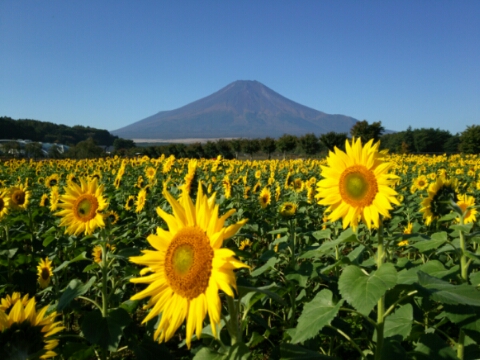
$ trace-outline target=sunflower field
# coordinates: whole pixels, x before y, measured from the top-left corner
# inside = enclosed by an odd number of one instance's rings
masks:
[[[0,163],[0,359],[390,359],[480,359],[480,236],[476,203],[480,196],[480,157],[473,155],[397,155],[379,151],[379,143],[352,140],[346,142],[346,152],[336,149],[323,159],[246,161],[217,159],[135,158],[111,158],[84,160],[8,160]]]

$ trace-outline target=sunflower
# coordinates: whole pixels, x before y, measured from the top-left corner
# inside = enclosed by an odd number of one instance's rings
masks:
[[[145,205],[146,201],[147,191],[145,188],[143,188],[140,190],[135,203],[136,208],[135,211],[136,213],[140,213],[143,209]]]
[[[40,204],[38,204],[42,207],[48,207],[50,206],[50,202],[48,194],[43,194],[40,200]]]
[[[282,217],[286,218],[290,218],[295,216],[297,211],[298,206],[296,203],[290,202],[284,202],[280,207],[279,212]]]
[[[127,210],[131,210],[133,207],[135,203],[135,196],[131,195],[127,198],[124,208]]]
[[[464,219],[464,224],[466,224],[471,223],[476,221],[476,217],[477,211],[475,208],[469,208],[474,206],[475,204],[475,199],[473,196],[461,195],[458,197],[458,201],[457,204],[461,209],[463,213]]]
[[[13,292],[12,295],[6,294],[8,295],[4,298],[0,299],[0,311],[1,311],[5,312],[17,302],[20,301],[24,307],[27,305],[29,298],[29,294],[25,294],[22,298],[21,293],[17,292]]]
[[[104,218],[106,221],[112,225],[116,224],[117,223],[119,219],[119,215],[115,211],[111,210],[113,211],[109,211],[104,214]]]
[[[38,281],[41,288],[44,289],[50,284],[51,278],[53,275],[52,261],[50,261],[47,256],[45,259],[46,260],[40,259],[39,265],[37,266],[38,276]]]
[[[186,318],[186,342],[189,349],[191,345],[191,339],[194,332],[200,338],[204,318],[208,312],[213,335],[217,338],[217,326],[220,322],[221,314],[221,302],[217,292],[221,290],[232,298],[234,295],[232,288],[236,289],[236,280],[233,270],[249,266],[235,259],[233,251],[222,247],[223,241],[234,235],[246,223],[246,219],[224,228],[225,220],[236,211],[232,209],[218,219],[219,206],[215,202],[215,196],[207,198],[199,183],[196,202],[194,205],[185,188],[179,202],[165,189],[163,194],[172,207],[173,215],[168,214],[157,206],[157,214],[167,223],[169,231],[157,227],[157,234],[148,236],[147,240],[155,250],[144,250],[142,256],[130,257],[131,262],[145,266],[141,271],[141,275],[151,272],[148,276],[132,279],[131,282],[150,284],[147,288],[133,296],[132,301],[150,297],[147,308],[153,308],[143,321],[144,323],[162,313],[162,315],[153,337],[160,342],[169,340],[181,324]]]
[[[52,188],[54,186],[59,185],[59,181],[60,177],[58,174],[54,173],[45,179],[45,184],[48,188]]]
[[[53,336],[64,329],[60,322],[55,322],[56,312],[52,312],[46,315],[49,306],[47,305],[37,312],[35,298],[32,298],[25,303],[22,301],[17,301],[12,305],[10,310],[0,311],[0,357],[4,359],[36,358],[45,359],[51,358],[57,355],[53,350],[58,344],[58,340]]]
[[[437,177],[436,182],[429,185],[428,192],[428,196],[421,203],[422,207],[419,211],[423,213],[423,217],[427,226],[440,217],[449,213],[451,209],[450,205],[450,201],[457,201],[456,180],[447,180],[442,177]]]
[[[4,190],[0,190],[0,219],[8,213],[9,204],[10,198],[8,197],[8,193]]]
[[[323,179],[317,183],[318,194],[316,196],[319,204],[328,206],[328,217],[332,222],[343,217],[343,229],[351,224],[353,228],[357,228],[359,217],[363,219],[369,229],[373,227],[379,227],[380,214],[387,217],[392,208],[391,203],[399,204],[396,198],[397,192],[391,188],[392,182],[399,177],[388,172],[392,164],[383,161],[379,158],[378,149],[380,143],[373,144],[373,138],[362,147],[361,138],[346,141],[346,153],[335,147],[335,152],[330,152],[327,161],[327,166],[321,166]]]
[[[99,264],[102,262],[102,247],[101,245],[97,245],[93,248],[92,253],[93,261]],[[113,252],[114,250],[115,252],[116,246],[108,244],[106,244],[106,247],[111,251]]]
[[[55,214],[62,217],[60,226],[66,226],[65,233],[77,235],[83,232],[87,235],[91,235],[96,227],[105,227],[102,212],[108,205],[103,196],[103,185],[98,186],[96,178],[88,182],[81,178],[80,186],[74,183],[70,183],[69,187],[65,187],[66,194],[60,196],[61,203],[57,205],[62,209]]]
[[[407,226],[404,228],[403,233],[403,234],[408,235],[412,234],[413,228],[413,224],[410,222],[408,222]],[[405,246],[409,245],[409,241],[406,239],[404,239],[398,243],[397,246]]]
[[[428,181],[426,176],[424,175],[420,175],[420,176],[416,178],[413,182],[415,189],[422,190],[426,189],[428,186]]]
[[[11,187],[9,191],[10,195],[10,199],[9,203],[11,208],[15,210],[25,210],[29,202],[30,195],[30,191],[22,184],[18,184],[17,186]]]
[[[50,211],[52,211],[52,212],[57,210],[60,197],[59,188],[58,186],[55,186],[51,188],[51,190],[49,199],[49,203]]]
[[[245,239],[240,242],[239,250],[243,250],[242,251],[247,247],[251,247],[252,246],[252,242],[248,239]]]
[[[145,174],[146,176],[150,181],[154,179],[156,175],[156,169],[153,167],[149,167],[145,169]]]
[[[266,187],[264,187],[261,192],[259,196],[259,201],[262,208],[263,209],[265,209],[271,202],[271,194],[270,190]]]

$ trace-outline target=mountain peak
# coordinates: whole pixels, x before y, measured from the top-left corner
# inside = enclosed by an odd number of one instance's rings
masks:
[[[111,132],[119,137],[134,139],[174,139],[197,138],[227,138],[244,137],[251,138],[271,136],[278,137],[286,133],[294,135],[302,135],[312,132],[318,134],[331,131],[342,132],[348,132],[358,120],[342,115],[329,115],[305,106],[284,97],[256,80],[237,80],[208,96],[171,111],[163,111],[125,127]]]

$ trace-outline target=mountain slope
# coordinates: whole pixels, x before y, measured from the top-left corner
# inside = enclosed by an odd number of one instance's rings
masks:
[[[342,115],[330,115],[299,104],[282,96],[264,85],[256,81],[235,81],[211,95],[171,111],[163,111],[127,126],[111,133],[127,139],[174,139],[197,138],[224,138],[243,137],[247,138],[278,137],[284,134],[301,135],[312,132],[318,134],[332,131],[348,133],[350,129],[358,120]]]

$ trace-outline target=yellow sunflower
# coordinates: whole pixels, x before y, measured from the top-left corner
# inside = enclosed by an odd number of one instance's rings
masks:
[[[54,186],[59,185],[59,181],[60,177],[58,174],[54,173],[45,179],[45,184],[48,188],[52,188]]]
[[[428,186],[428,181],[426,176],[424,175],[420,175],[420,176],[416,178],[413,182],[413,184],[417,190],[423,190],[427,188]]]
[[[404,228],[403,233],[403,234],[407,235],[412,234],[413,229],[413,225],[410,221],[407,226]],[[401,241],[396,245],[399,246],[405,246],[409,245],[409,241],[406,239],[405,239]]]
[[[52,211],[52,212],[57,210],[60,197],[59,187],[57,186],[55,186],[51,188],[51,190],[49,198],[49,203],[50,211]]]
[[[127,198],[124,208],[127,210],[131,210],[133,207],[135,203],[135,196],[131,195]]]
[[[53,358],[57,355],[53,350],[58,344],[58,340],[53,336],[64,329],[60,321],[55,323],[56,311],[46,315],[49,306],[47,305],[37,312],[35,298],[32,298],[25,303],[22,301],[17,301],[12,305],[10,310],[0,311],[0,358],[5,359],[20,359],[33,357],[43,359]]]
[[[24,210],[26,209],[29,202],[30,195],[30,191],[22,184],[19,184],[16,186],[11,187],[9,191],[10,195],[10,199],[9,203],[11,208],[15,210]]]
[[[50,202],[48,194],[43,194],[40,200],[40,204],[38,204],[42,207],[48,207],[50,206]]]
[[[388,172],[392,164],[382,161],[379,157],[378,148],[380,143],[373,144],[373,139],[363,146],[360,138],[351,141],[346,140],[346,153],[335,147],[335,152],[330,152],[327,161],[327,166],[321,165],[323,179],[317,183],[317,198],[319,204],[328,206],[328,218],[333,222],[343,217],[343,228],[347,228],[350,224],[355,229],[358,225],[360,217],[365,222],[368,228],[379,227],[380,214],[387,217],[392,208],[391,203],[399,204],[396,198],[397,192],[391,188],[393,181],[399,177]]]
[[[281,216],[286,218],[290,218],[295,216],[297,211],[298,206],[296,203],[290,202],[284,202],[280,207],[279,211]]]
[[[0,311],[4,311],[5,312],[17,302],[20,301],[24,307],[27,305],[29,298],[29,294],[25,294],[22,298],[21,293],[17,292],[13,292],[12,295],[6,294],[8,295],[4,298],[0,299]]]
[[[156,176],[156,169],[153,167],[147,167],[145,170],[145,174],[146,176],[149,180],[153,180]]]
[[[428,191],[428,195],[421,203],[422,207],[419,211],[423,213],[423,217],[427,226],[440,217],[449,213],[451,209],[449,202],[457,200],[456,181],[454,180],[447,180],[442,177],[437,177],[436,181],[429,186]]]
[[[271,202],[271,193],[268,187],[264,187],[261,192],[259,196],[259,201],[262,208],[263,209],[265,209]]]
[[[65,233],[77,235],[83,232],[87,235],[91,235],[96,227],[105,227],[102,212],[108,205],[103,196],[103,185],[98,186],[96,178],[88,182],[82,179],[80,179],[80,186],[72,182],[65,189],[66,193],[60,196],[61,201],[57,206],[62,209],[55,214],[62,217],[60,226],[66,226]]]
[[[147,190],[146,188],[143,188],[140,190],[135,203],[136,208],[135,211],[136,213],[140,213],[143,209],[145,205],[146,202]]]
[[[457,204],[461,209],[464,215],[464,224],[475,222],[476,220],[477,209],[473,208],[469,208],[474,206],[475,204],[475,199],[473,196],[461,195],[458,198],[458,200]]]
[[[112,210],[113,211],[109,211],[104,214],[104,219],[109,223],[112,225],[116,224],[118,222],[119,218],[119,217],[118,213]]]
[[[253,243],[248,239],[245,239],[240,242],[239,250],[243,250],[242,251],[247,247],[251,247]]]
[[[0,219],[8,213],[8,211],[9,203],[10,199],[7,192],[4,190],[0,190]]]
[[[144,250],[142,256],[130,257],[131,262],[145,266],[139,274],[144,275],[150,272],[148,276],[132,279],[131,282],[149,284],[147,288],[133,296],[132,301],[150,297],[147,308],[152,308],[143,321],[144,323],[160,314],[163,314],[153,337],[160,342],[169,340],[186,318],[186,341],[189,349],[191,345],[191,339],[194,332],[200,338],[204,318],[208,312],[213,335],[217,338],[217,329],[221,316],[221,303],[218,293],[220,289],[229,296],[234,297],[232,288],[236,289],[236,281],[233,269],[249,267],[234,258],[234,252],[225,248],[221,248],[224,240],[234,235],[246,223],[246,219],[224,228],[225,220],[234,213],[233,208],[218,219],[219,206],[215,202],[215,197],[207,198],[199,184],[196,202],[194,205],[185,188],[179,202],[166,190],[163,194],[172,207],[173,215],[167,213],[158,207],[156,212],[168,225],[169,231],[157,228],[157,235],[151,235],[146,239],[155,250]]]
[[[41,288],[44,289],[50,284],[51,278],[53,275],[52,261],[47,258],[46,256],[45,260],[41,259],[40,260],[38,267],[37,265],[38,277],[38,281]]]

